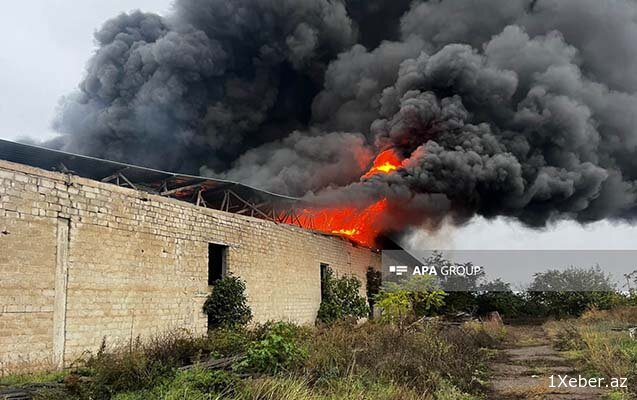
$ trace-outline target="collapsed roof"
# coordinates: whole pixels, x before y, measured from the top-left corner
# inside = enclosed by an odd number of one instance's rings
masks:
[[[76,175],[86,178],[119,185],[163,196],[174,198],[201,206],[276,221],[289,218],[302,201],[297,198],[276,194],[233,181],[169,172],[60,151],[27,144],[0,139],[0,159],[48,170]]]

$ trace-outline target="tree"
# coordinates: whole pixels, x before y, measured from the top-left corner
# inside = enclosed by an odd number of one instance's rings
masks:
[[[496,311],[505,316],[510,317],[518,316],[527,313],[525,297],[512,291],[509,283],[506,283],[497,278],[496,280],[484,283],[480,285],[480,290],[477,294],[476,299],[478,310],[478,314],[485,314],[489,312]]]
[[[446,292],[445,301],[444,312],[449,313],[455,313],[461,311],[473,314],[478,309],[476,295],[483,280],[485,275],[484,270],[478,273],[470,275],[439,275],[438,280],[442,289]],[[440,274],[444,268],[449,268],[455,265],[453,262],[443,257],[442,253],[436,251],[424,261],[426,265],[435,267]],[[467,270],[473,270],[474,264],[470,262],[460,264]]]
[[[559,317],[570,316],[578,316],[591,307],[606,309],[612,307],[617,298],[615,294],[615,286],[610,280],[610,276],[604,273],[598,265],[587,269],[577,268],[572,266],[564,270],[551,270],[541,273],[536,273],[528,290],[530,300],[536,302],[545,308],[549,314]]]

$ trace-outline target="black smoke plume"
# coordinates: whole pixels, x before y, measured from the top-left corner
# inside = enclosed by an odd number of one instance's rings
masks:
[[[56,125],[63,137],[55,142],[66,150],[166,169],[213,174],[290,195],[304,196],[321,204],[354,204],[362,207],[386,197],[396,221],[388,229],[451,217],[460,223],[474,215],[515,217],[534,227],[562,217],[585,222],[606,218],[633,218],[637,206],[637,3],[631,0],[436,0],[425,1],[381,0],[176,0],[173,14],[164,17],[138,12],[121,15],[105,23],[95,36],[98,46],[78,91],[65,99]],[[391,148],[403,159],[402,169],[361,179],[376,153]]]

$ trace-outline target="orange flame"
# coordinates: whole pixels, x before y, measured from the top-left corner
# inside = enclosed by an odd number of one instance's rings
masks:
[[[388,207],[388,199],[382,199],[362,209],[353,206],[317,209],[303,209],[294,216],[287,216],[282,219],[284,223],[297,224],[305,228],[312,229],[334,234],[345,236],[362,245],[373,247],[376,238],[382,231],[382,219]],[[378,154],[371,167],[360,179],[365,179],[378,174],[387,174],[398,169],[401,165],[401,159],[391,148]]]
[[[363,209],[358,209],[354,207],[343,207],[319,209],[306,209],[302,210],[296,215],[297,223],[303,227],[307,228],[335,234],[345,236],[363,245],[373,247],[376,236],[381,232],[381,224],[379,223],[382,215],[387,208],[387,200],[383,199]]]
[[[380,153],[375,159],[372,166],[368,172],[361,177],[364,178],[368,178],[373,175],[382,173],[386,174],[391,172],[399,168],[401,164],[401,161],[392,148]]]

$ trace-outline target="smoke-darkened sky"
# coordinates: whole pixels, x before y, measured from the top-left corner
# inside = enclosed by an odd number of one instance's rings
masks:
[[[0,21],[2,53],[0,57],[1,116],[0,138],[27,136],[42,142],[63,133],[48,145],[91,155],[183,171],[221,175],[280,192],[338,202],[368,202],[387,196],[403,206],[410,220],[442,215],[462,223],[475,215],[512,217],[532,226],[554,225],[563,219],[585,222],[607,219],[631,221],[635,213],[637,79],[633,72],[637,66],[637,6],[630,0],[587,1],[447,0],[441,2],[361,1],[178,0],[170,12],[169,2],[121,0],[110,2],[33,1],[26,5],[11,5]],[[399,173],[358,182],[373,154],[387,148],[394,148],[405,160]],[[145,11],[119,14],[138,7]]]

